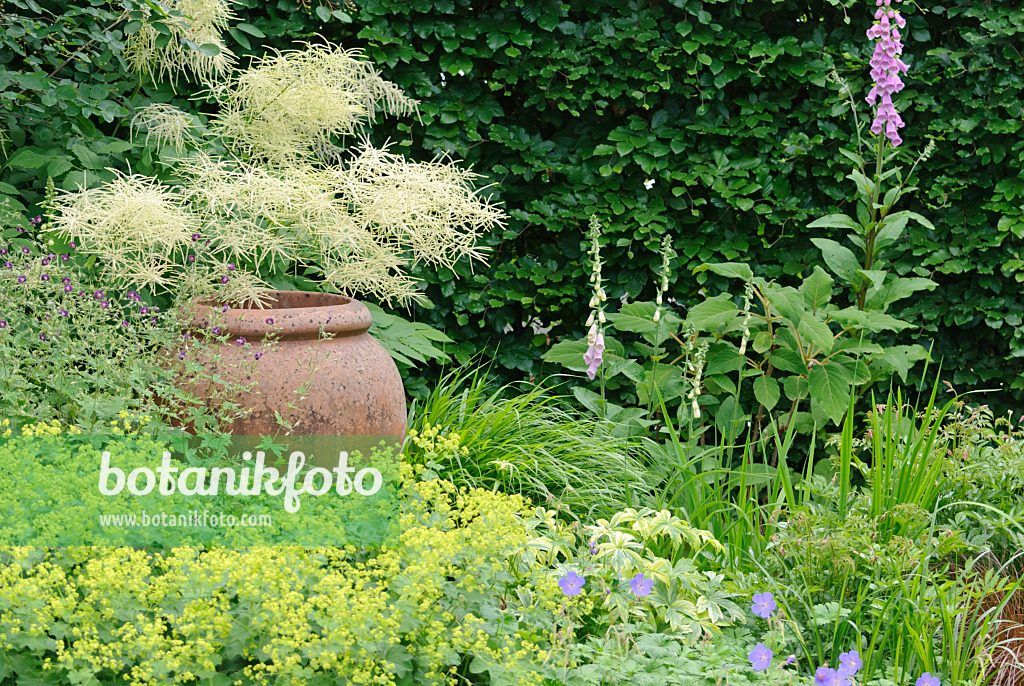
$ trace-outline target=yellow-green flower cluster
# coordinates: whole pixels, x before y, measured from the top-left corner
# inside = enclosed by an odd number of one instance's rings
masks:
[[[530,540],[523,522],[525,504],[521,497],[455,487],[450,481],[411,482],[412,469],[406,466],[406,504],[400,543],[371,556],[355,548],[177,548],[161,552],[126,548],[7,549],[9,561],[0,566],[0,645],[5,652],[25,656],[63,681],[80,674],[112,673],[121,682],[146,686],[200,683],[218,678],[248,684],[306,684],[319,677],[350,684],[392,684],[413,670],[440,684],[460,683],[454,669],[468,656],[480,668],[504,676],[503,683],[541,684],[551,615],[561,598],[546,569],[539,566],[518,576],[528,592],[516,593],[508,560]]]

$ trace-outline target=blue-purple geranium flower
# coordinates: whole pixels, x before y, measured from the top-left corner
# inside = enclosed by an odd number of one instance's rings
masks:
[[[763,671],[767,669],[771,662],[773,655],[772,651],[763,644],[759,643],[754,648],[749,654],[748,658],[751,663],[752,668],[756,671]]]
[[[640,597],[645,597],[651,595],[654,579],[645,577],[640,571],[630,580],[630,587],[633,593]]]
[[[558,581],[559,586],[565,595],[570,597],[580,595],[586,582],[585,577],[578,574],[574,571],[569,571],[565,576],[561,577]]]
[[[751,607],[752,614],[767,619],[777,608],[777,604],[774,600],[771,591],[753,595],[753,603]]]

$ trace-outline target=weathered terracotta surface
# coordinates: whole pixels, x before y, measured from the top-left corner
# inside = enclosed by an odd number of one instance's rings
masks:
[[[220,361],[202,360],[207,368],[245,384],[257,382],[252,392],[238,394],[236,401],[254,411],[231,426],[232,435],[278,435],[284,433],[276,420],[275,410],[291,424],[294,435],[375,436],[405,437],[406,410],[403,384],[396,365],[384,348],[367,332],[373,320],[369,311],[361,302],[339,295],[290,291],[270,291],[264,309],[238,309],[195,305],[187,327],[199,338],[216,324],[229,334],[229,342],[219,346]],[[241,336],[248,345],[236,343]],[[304,399],[295,392],[302,387]],[[192,389],[202,396],[201,386]],[[321,331],[334,337],[321,338]],[[273,331],[270,343],[264,339]]]

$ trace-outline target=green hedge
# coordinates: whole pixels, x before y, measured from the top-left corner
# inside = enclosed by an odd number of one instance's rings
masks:
[[[606,226],[606,274],[610,297],[653,298],[657,244],[664,233],[672,233],[678,257],[672,295],[683,307],[719,290],[718,277],[690,272],[703,261],[750,261],[758,274],[785,280],[806,272],[818,258],[805,225],[818,214],[845,209],[851,191],[839,148],[850,146],[854,128],[847,107],[827,75],[836,68],[860,97],[868,92],[869,27],[875,3],[833,0],[815,5],[790,0],[601,2],[563,4],[552,0],[365,0],[344,8],[340,3],[242,0],[232,49],[243,55],[320,36],[354,48],[363,46],[388,76],[421,101],[421,120],[383,121],[377,131],[401,142],[406,154],[425,159],[442,152],[464,159],[484,174],[511,217],[506,230],[492,237],[492,266],[460,275],[425,273],[434,307],[414,313],[458,340],[461,355],[486,351],[506,377],[549,374],[539,357],[554,339],[581,336],[588,302],[584,233],[591,212]],[[933,137],[938,150],[917,172],[919,191],[906,206],[931,218],[938,231],[911,229],[896,267],[935,278],[941,288],[918,296],[894,314],[918,323],[917,341],[932,341],[958,389],[1007,387],[988,400],[1005,405],[1024,397],[1024,249],[1024,199],[1020,35],[1024,28],[1024,12],[1010,4],[928,0],[902,8],[908,17],[904,58],[911,67],[897,104],[905,120],[903,155],[910,159]],[[35,1],[11,0],[28,35],[2,37],[3,121],[14,143],[57,156],[41,168],[4,170],[0,180],[14,184],[31,210],[49,169],[59,180],[107,164],[144,172],[154,170],[151,151],[140,141],[125,149],[130,110],[154,100],[184,103],[182,88],[141,86],[116,67],[120,31],[98,32],[117,16],[100,2],[40,3],[72,21],[29,20]],[[92,61],[75,60],[52,80],[42,77],[78,47],[87,47]],[[103,160],[73,147],[84,143]],[[531,322],[554,328],[538,335]]]
[[[848,167],[837,148],[851,146],[854,123],[828,74],[834,67],[861,98],[870,89],[867,63],[872,47],[863,34],[870,25],[875,3],[831,0],[827,3],[758,0],[743,3],[690,0],[623,2],[367,0],[352,24],[336,20],[321,29],[328,38],[368,48],[389,77],[422,100],[422,125],[399,125],[394,135],[415,141],[410,154],[427,156],[440,150],[464,159],[486,174],[512,216],[506,231],[494,240],[493,267],[452,284],[448,275],[427,275],[436,309],[421,315],[464,343],[466,350],[489,349],[503,369],[543,374],[538,357],[549,341],[524,322],[556,323],[549,337],[582,336],[588,298],[583,240],[588,214],[595,213],[606,227],[609,297],[652,298],[658,241],[668,231],[679,255],[672,295],[684,306],[723,286],[689,274],[701,262],[750,260],[759,274],[784,279],[807,272],[819,257],[804,226],[819,214],[848,209]],[[1024,388],[1024,296],[1024,196],[1020,36],[1024,29],[1024,9],[961,0],[906,6],[905,56],[911,68],[897,105],[906,121],[904,155],[911,160],[932,137],[939,147],[917,171],[919,191],[907,207],[931,218],[938,231],[911,229],[896,269],[930,276],[941,284],[895,312],[923,327],[910,339],[933,340],[951,381],[962,389],[1005,385],[1011,393],[990,396],[998,404],[1020,399]]]

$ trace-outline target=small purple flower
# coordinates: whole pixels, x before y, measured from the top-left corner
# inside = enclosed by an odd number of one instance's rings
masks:
[[[69,248],[73,250],[74,249],[76,249],[76,243],[73,241],[69,243]]]
[[[201,237],[202,236],[198,233],[193,233],[191,237],[192,241],[194,242],[198,241]]]
[[[774,600],[771,592],[767,592],[760,594],[754,594],[751,610],[754,615],[767,619],[777,608],[777,604]]]
[[[645,597],[651,594],[653,586],[653,578],[648,578],[639,572],[630,580],[630,587],[633,593],[639,597]]]
[[[128,299],[131,300],[136,301],[134,300],[140,299],[139,298],[138,294],[134,291],[129,291],[127,295]]]
[[[100,300],[103,298],[104,294],[102,290],[98,290],[93,293],[95,299]]]
[[[269,325],[273,325],[274,323],[274,319],[272,318],[268,318],[264,321]]]
[[[16,280],[18,284],[25,283],[27,279],[28,278],[23,275],[19,275]]]
[[[227,265],[227,269],[229,272],[235,270],[235,266],[234,263],[230,263]]]
[[[850,675],[856,674],[862,666],[862,662],[858,651],[855,650],[846,652],[840,654],[840,665],[845,668]]]
[[[102,309],[108,309],[110,305],[109,301],[104,300],[100,302],[100,305]]]
[[[13,265],[10,261],[6,261],[4,265],[6,269],[13,269]]]
[[[262,356],[263,354],[262,352],[258,352],[254,354],[254,359],[258,361]]]
[[[223,276],[221,279],[221,283],[223,284],[227,284],[230,280],[230,277],[226,276]]]
[[[160,308],[158,307],[152,307],[151,309],[153,313],[158,313],[160,312]]]
[[[916,682],[916,686],[940,686],[940,679],[932,675],[928,672],[924,672],[919,678]]]
[[[50,259],[45,257],[41,259],[41,266],[46,266],[50,263]]]
[[[0,329],[6,328],[8,325],[6,320],[0,320]]]
[[[29,221],[34,225],[38,225],[42,223],[42,219],[40,214],[35,217]]]
[[[65,262],[68,262],[70,258],[70,255],[68,254],[62,254],[61,256],[61,260]]]
[[[0,255],[6,255],[8,254],[8,250],[7,248],[3,248],[1,249],[0,250]]]
[[[126,320],[122,320],[121,324],[123,327],[127,327],[129,326],[129,322]]]
[[[62,317],[69,317],[69,313],[66,309],[62,308],[58,311]]]
[[[65,284],[69,284],[70,282],[70,278],[68,277],[64,277],[61,279],[61,283]]]
[[[24,233],[25,231],[24,227],[18,227],[17,230],[20,233]]]
[[[196,258],[197,257],[193,254],[189,254],[187,257],[187,261],[190,263],[194,263]]]
[[[183,360],[186,356],[186,352],[183,350],[178,353],[178,358],[179,360]]]
[[[786,659],[785,664],[790,665],[794,663],[796,659],[796,658],[795,654],[790,654]]]
[[[150,308],[146,306],[142,306],[141,308],[140,306],[140,314],[149,314],[150,312]]]
[[[228,309],[229,309],[227,304],[222,304],[221,308],[221,312],[224,313],[226,313]]]
[[[39,337],[41,341],[46,341],[47,339],[47,338],[46,334],[40,334]]]
[[[824,667],[820,667],[816,672],[815,677],[815,686],[852,686],[849,678],[850,674],[846,670],[841,668],[838,670]]]
[[[50,281],[50,275],[47,273],[45,273],[41,275],[41,280],[44,281]]]
[[[213,335],[218,336],[216,335],[220,335],[221,331],[220,327],[214,327],[212,330]]]
[[[23,247],[21,250],[23,254],[28,254],[30,253],[30,249],[27,247]]]
[[[749,654],[748,658],[751,663],[751,667],[756,671],[765,671],[769,666],[773,656],[772,652],[763,644],[759,642]]]
[[[823,666],[818,668],[815,673],[815,686],[827,686],[830,676],[835,673],[835,670]]]
[[[558,581],[559,586],[565,595],[571,597],[580,595],[585,584],[586,580],[584,576],[579,575],[574,571],[569,571],[565,576],[561,577]]]
[[[241,346],[245,345],[246,341],[245,337],[240,337],[235,341],[237,345]]]

